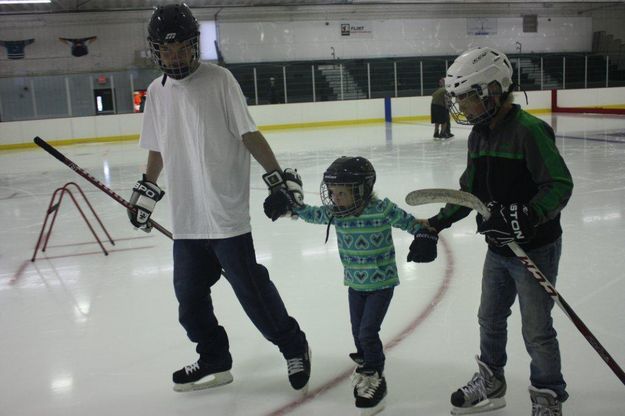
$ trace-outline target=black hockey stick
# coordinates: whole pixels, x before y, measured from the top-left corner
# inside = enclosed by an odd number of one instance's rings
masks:
[[[33,139],[35,144],[36,144],[81,176],[108,195],[127,209],[133,212],[137,209],[119,195],[103,184],[94,177],[73,162],[41,138],[37,136]],[[171,232],[153,220],[149,220],[150,224],[156,229],[169,238],[173,239]]]
[[[625,385],[625,373],[621,368],[564,299],[556,290],[554,286],[548,281],[544,275],[516,242],[508,243],[508,246],[536,280],[553,299],[569,318],[590,344],[620,380]],[[479,198],[467,192],[445,189],[424,189],[411,192],[406,196],[406,204],[413,206],[431,203],[448,203],[468,207],[478,212],[486,219],[490,216],[489,210]]]

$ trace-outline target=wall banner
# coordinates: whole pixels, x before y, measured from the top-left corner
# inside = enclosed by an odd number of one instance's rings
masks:
[[[467,35],[477,36],[496,35],[497,33],[497,18],[466,18],[467,28]]]
[[[346,38],[352,38],[361,39],[365,38],[369,39],[373,38],[372,22],[344,22],[340,24],[340,31],[341,37]]]

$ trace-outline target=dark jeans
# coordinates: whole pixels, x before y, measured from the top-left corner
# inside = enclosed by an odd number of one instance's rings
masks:
[[[219,324],[214,312],[211,297],[211,286],[219,280],[222,269],[235,294],[247,315],[266,339],[278,346],[286,359],[303,354],[307,347],[305,334],[301,331],[296,320],[289,316],[278,292],[269,277],[267,269],[256,262],[251,232],[239,236],[223,239],[199,240],[175,240],[173,248],[174,268],[174,290],[179,303],[179,321],[185,329],[190,340],[198,344],[196,349],[202,360],[216,364],[231,366],[232,360],[229,351],[229,343],[225,329]]]
[[[348,292],[351,324],[353,337],[358,354],[362,355],[364,359],[364,367],[368,369],[378,370],[381,375],[384,369],[385,357],[383,350],[383,346],[379,336],[381,325],[387,311],[394,292],[394,288],[372,291],[359,291],[349,288]]]
[[[481,360],[485,363],[498,375],[503,375],[503,369],[507,360],[506,350],[507,336],[507,319],[511,313],[511,307],[518,293],[522,324],[522,333],[526,349],[531,357],[530,370],[530,380],[532,385],[538,388],[547,388],[553,390],[562,402],[567,399],[566,385],[561,372],[561,364],[559,346],[551,315],[554,301],[528,271],[518,258],[501,256],[489,250],[485,259],[482,283],[482,292],[479,312]],[[539,248],[528,251],[527,254],[550,282],[555,286],[561,252],[561,237],[554,242]]]

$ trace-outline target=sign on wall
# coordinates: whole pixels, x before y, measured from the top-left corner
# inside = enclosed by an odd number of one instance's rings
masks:
[[[360,38],[358,39],[367,38],[373,38],[372,27],[372,22],[346,22],[340,24],[340,31],[341,37],[354,38]]]
[[[497,18],[466,18],[467,26],[467,34],[475,36],[492,35],[497,35]]]

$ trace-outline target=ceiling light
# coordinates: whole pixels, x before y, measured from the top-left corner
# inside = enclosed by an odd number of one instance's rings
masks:
[[[0,0],[0,4],[21,4],[40,3],[51,3],[51,0]]]

